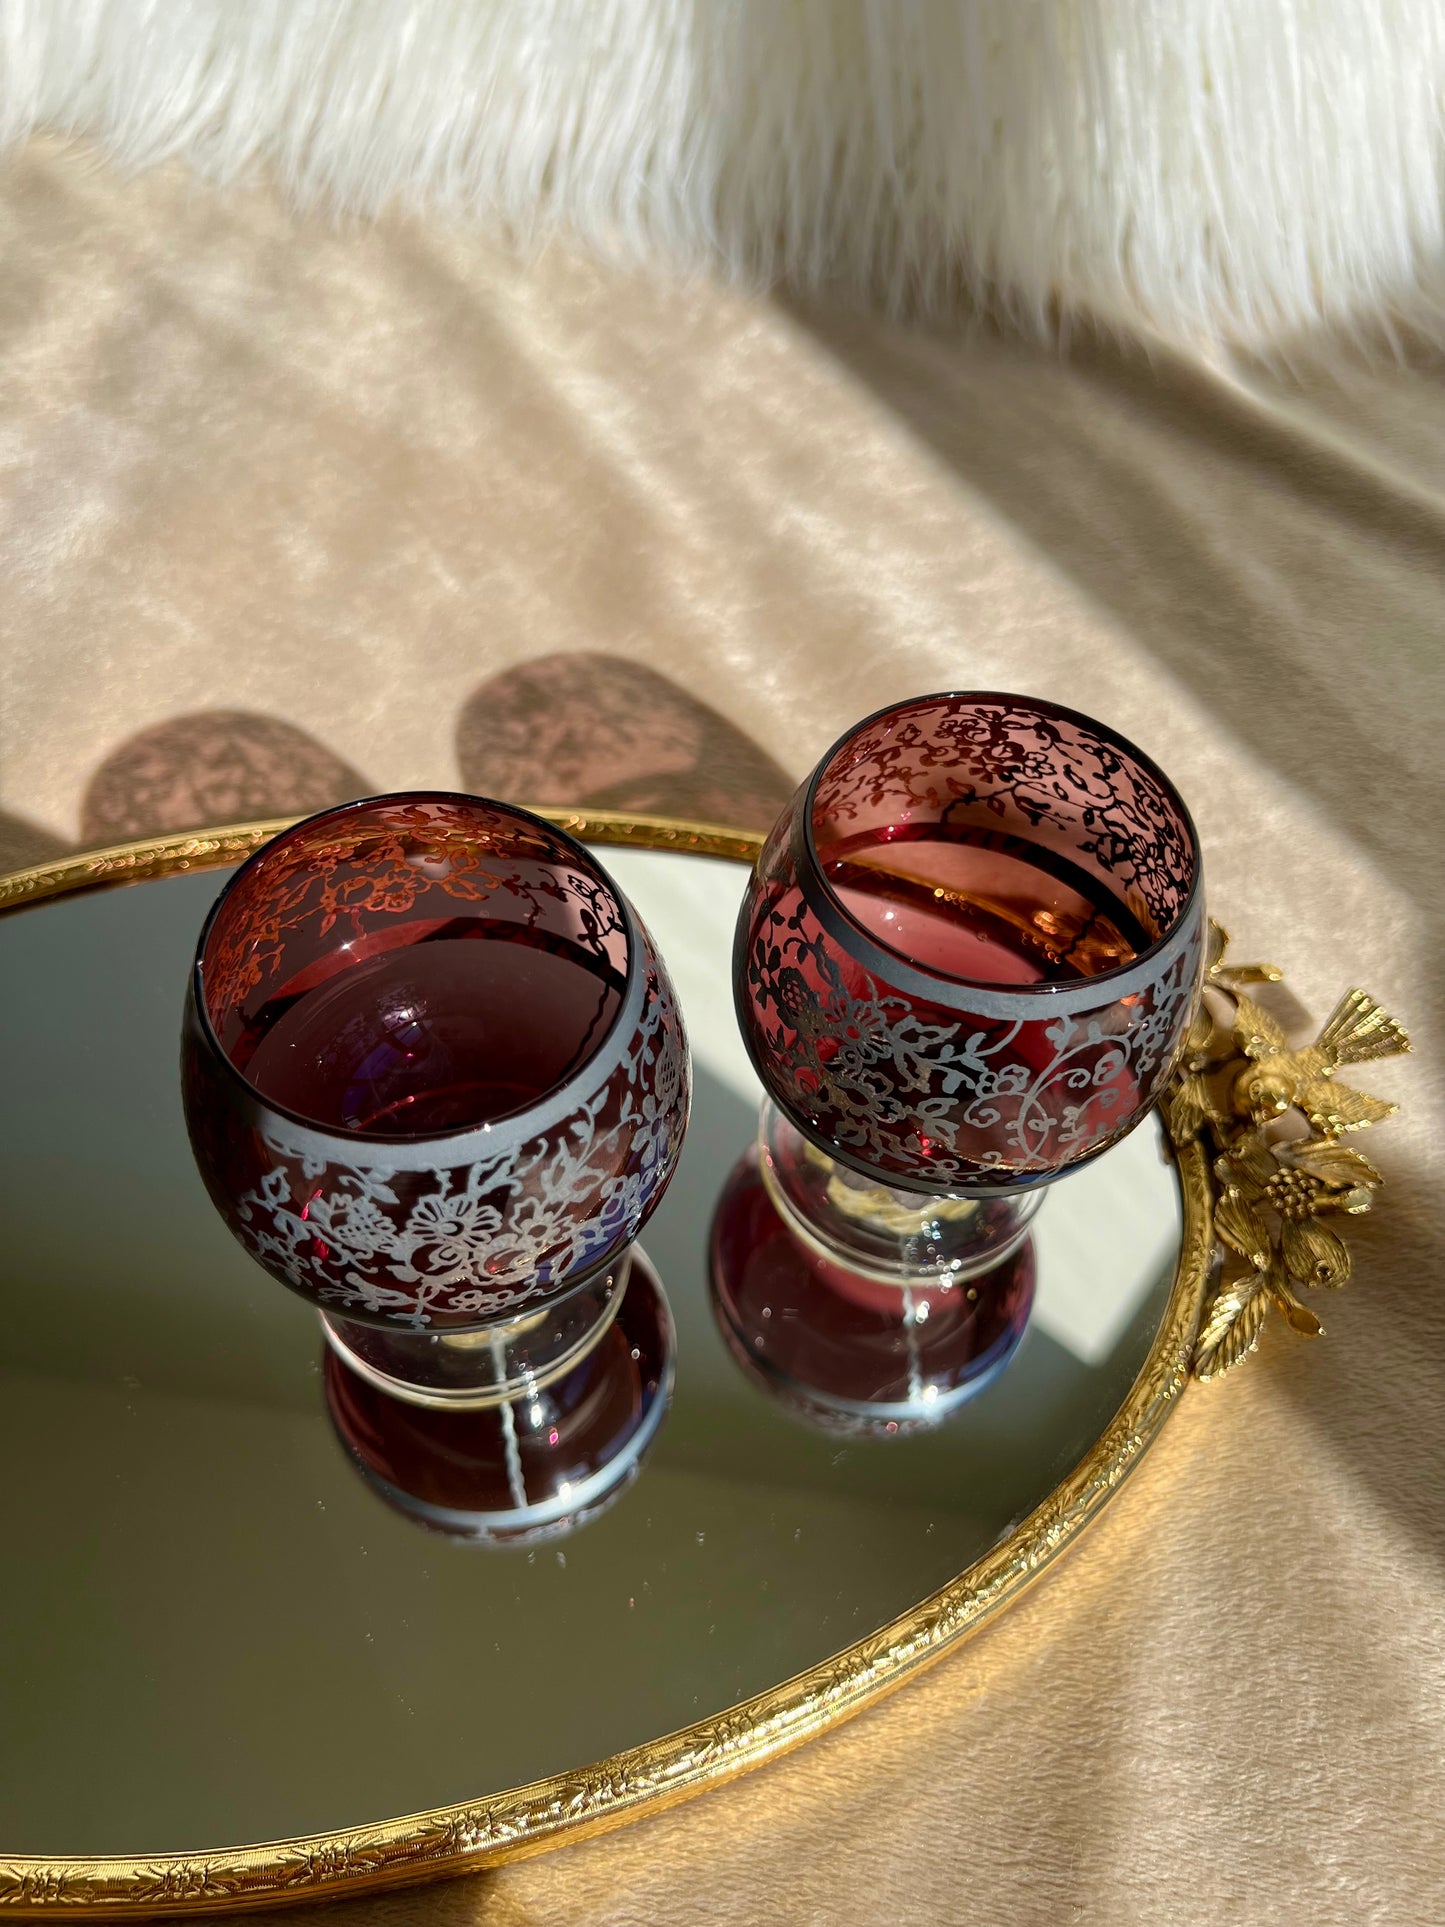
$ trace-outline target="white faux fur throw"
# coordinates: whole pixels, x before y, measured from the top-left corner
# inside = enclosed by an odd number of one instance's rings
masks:
[[[40,130],[89,136],[127,167],[178,157],[223,180],[268,167],[298,200],[369,212],[395,201],[482,218],[530,246],[563,229],[616,258],[812,288],[849,284],[896,307],[993,307],[1044,331],[1075,313],[1188,339],[1270,343],[1419,308],[1445,257],[1445,0],[0,0],[0,143]]]

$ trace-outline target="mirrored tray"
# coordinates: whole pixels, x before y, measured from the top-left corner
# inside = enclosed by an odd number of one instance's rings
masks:
[[[222,872],[282,826],[262,824],[69,859],[1,882],[0,994],[4,1073],[0,1094],[0,1451],[0,1904],[96,1911],[230,1909],[462,1871],[577,1837],[691,1795],[810,1737],[902,1682],[1019,1595],[1108,1501],[1160,1427],[1185,1383],[1211,1256],[1208,1162],[1197,1142],[1171,1153],[1158,1117],[1053,1191],[1036,1223],[1036,1305],[1023,1344],[1005,1373],[932,1430],[852,1437],[771,1393],[735,1363],[709,1308],[706,1253],[713,1203],[755,1131],[758,1090],[732,1020],[731,925],[758,837],[658,820],[544,811],[604,853],[670,962],[692,1038],[698,1090],[683,1166],[644,1240],[676,1326],[675,1386],[659,1432],[628,1489],[569,1533],[504,1544],[461,1543],[408,1517],[360,1477],[324,1409],[322,1341],[314,1314],[249,1263],[210,1207],[191,1162],[179,1108],[175,1055],[187,961]]]

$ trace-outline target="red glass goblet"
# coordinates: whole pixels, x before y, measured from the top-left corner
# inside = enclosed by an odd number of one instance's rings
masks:
[[[691,1091],[686,1039],[666,971],[629,903],[587,849],[530,813],[472,796],[416,792],[347,804],[301,822],[256,853],[227,884],[202,931],[188,991],[182,1050],[183,1103],[195,1157],[211,1197],[233,1233],[259,1264],[319,1307],[328,1339],[357,1372],[401,1396],[436,1405],[500,1402],[562,1373],[583,1356],[618,1310],[632,1244],[666,1189],[680,1153]]]
[[[675,1342],[666,1296],[644,1254],[634,1254],[629,1289],[617,1315],[585,1358],[545,1386],[536,1386],[511,1403],[483,1410],[436,1410],[397,1398],[355,1373],[334,1350],[328,1353],[324,1373],[325,1398],[334,1429],[363,1480],[385,1503],[427,1529],[473,1545],[528,1545],[565,1536],[609,1507],[635,1479],[665,1417],[674,1376]]]
[[[1106,1150],[1148,1114],[1177,1061],[1198,999],[1204,917],[1199,842],[1182,799],[1154,762],[1101,723],[1054,705],[1005,694],[936,694],[889,707],[856,726],[828,753],[770,833],[739,919],[733,983],[743,1038],[766,1089],[760,1167],[773,1204],[810,1260],[879,1282],[913,1286],[980,1275],[1018,1246],[1046,1185]]]

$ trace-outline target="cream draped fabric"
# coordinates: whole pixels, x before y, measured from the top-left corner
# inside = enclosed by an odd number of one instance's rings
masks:
[[[1101,1526],[1028,1600],[927,1678],[803,1752],[668,1816],[471,1881],[337,1905],[327,1922],[911,1922],[1426,1923],[1445,1919],[1445,1327],[1439,1223],[1442,623],[1445,619],[1445,384],[1425,354],[1335,377],[1312,372],[1302,343],[1288,373],[1084,338],[1063,358],[989,334],[966,339],[694,286],[660,288],[555,252],[526,267],[443,222],[348,227],[295,219],[265,192],[203,189],[177,170],[123,180],[82,151],[35,144],[0,172],[0,864],[155,828],[312,805],[371,786],[486,784],[541,801],[593,799],[759,820],[848,721],[894,696],[947,685],[1043,693],[1108,718],[1164,762],[1193,805],[1206,847],[1211,900],[1242,957],[1272,957],[1317,1016],[1347,984],[1363,983],[1415,1033],[1417,1056],[1361,1080],[1407,1107],[1370,1145],[1390,1179],[1375,1219],[1352,1229],[1357,1271],[1313,1346],[1271,1327],[1258,1359],[1217,1386],[1196,1389]]]

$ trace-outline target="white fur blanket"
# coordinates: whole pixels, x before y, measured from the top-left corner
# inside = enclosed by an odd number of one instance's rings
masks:
[[[298,197],[369,213],[391,202],[436,207],[504,227],[524,246],[566,229],[607,254],[683,272],[720,268],[741,280],[855,288],[896,307],[989,308],[1046,332],[1076,314],[1192,340],[1281,344],[1307,331],[1421,315],[1445,254],[1445,0],[7,0],[0,8],[0,144],[39,130],[87,136],[127,167],[178,157],[223,180],[266,166]]]

